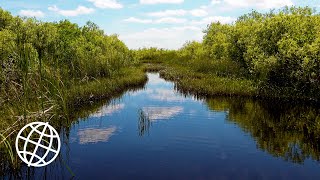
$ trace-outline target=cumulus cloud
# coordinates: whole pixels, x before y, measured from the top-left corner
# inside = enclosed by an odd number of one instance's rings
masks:
[[[128,22],[136,23],[149,24],[176,24],[183,23],[187,22],[187,20],[182,18],[166,17],[158,19],[152,20],[154,19],[143,19],[132,17],[126,19],[123,21]]]
[[[113,9],[119,9],[123,8],[123,5],[120,3],[116,1],[118,0],[89,0],[87,1],[92,2],[95,7],[103,9],[108,9],[106,8]]]
[[[137,18],[129,18],[125,21],[130,22],[152,24],[168,23],[169,24],[181,24],[181,27],[155,28],[151,28],[138,32],[125,33],[127,34],[119,37],[126,42],[126,44],[131,48],[135,49],[141,47],[149,47],[151,46],[160,48],[175,49],[179,48],[187,41],[192,40],[201,41],[203,36],[203,29],[205,29],[207,25],[213,22],[219,22],[223,24],[229,24],[236,21],[236,17],[221,15],[227,10],[247,11],[249,9],[256,9],[260,10],[281,8],[284,6],[289,6],[294,5],[293,0],[236,0],[238,1],[230,0],[210,0],[207,5],[192,9],[169,9],[160,11],[145,13],[146,16],[141,19]],[[182,3],[184,0],[140,0],[141,4],[178,3]]]
[[[140,4],[180,4],[184,2],[184,0],[140,0]]]
[[[207,16],[208,14],[209,13],[205,10],[200,8],[201,9],[195,9],[190,11],[190,14],[194,16],[199,17]]]
[[[201,8],[197,9],[187,10],[180,9],[172,10],[167,10],[155,12],[147,13],[148,16],[155,17],[160,17],[177,16],[184,16],[189,14],[193,16],[200,17],[208,15],[208,13],[205,9]]]
[[[128,22],[137,23],[148,24],[153,22],[153,20],[149,19],[141,19],[133,17],[131,17],[126,19],[123,21]]]
[[[206,17],[200,20],[195,20],[191,21],[191,24],[196,25],[207,25],[213,22],[219,22],[223,24],[228,24],[233,22],[237,19],[229,16],[209,16],[211,17]]]
[[[38,10],[21,10],[19,13],[19,15],[23,16],[32,17],[44,17],[45,15],[42,11]]]
[[[84,6],[78,6],[76,9],[72,10],[64,10],[60,9],[56,6],[55,5],[53,6],[49,6],[48,9],[49,10],[57,13],[64,16],[76,16],[81,15],[90,14],[94,12],[94,9],[92,8],[88,8]]]
[[[176,16],[183,16],[187,14],[187,11],[182,9],[179,9],[175,10],[167,10],[155,12],[149,13],[147,14],[148,16],[159,17]]]
[[[135,49],[142,47],[150,47],[150,46],[154,47],[170,49],[177,49],[181,47],[186,41],[191,40],[196,40],[200,41],[201,40],[203,35],[202,30],[202,29],[196,26],[179,26],[181,27],[159,28],[150,28],[139,32],[129,33],[125,35],[121,35],[119,36],[130,48]]]
[[[166,23],[169,24],[174,24],[183,23],[187,22],[187,20],[183,18],[178,18],[168,17],[164,17],[166,18],[161,18],[154,21],[156,24]]]
[[[293,0],[280,0],[282,1],[276,0],[236,0],[238,1],[230,0],[224,0],[225,3],[233,7],[240,7],[244,8],[249,7],[256,7],[260,9],[264,9],[279,8],[286,6],[291,6],[295,4],[291,1]]]
[[[220,4],[221,2],[221,0],[212,0],[211,3],[213,5]]]

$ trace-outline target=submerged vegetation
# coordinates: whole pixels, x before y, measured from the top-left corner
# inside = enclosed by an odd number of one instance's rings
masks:
[[[181,87],[187,91],[191,90],[196,93],[211,95],[242,95],[278,98],[286,98],[310,100],[319,100],[320,94],[320,15],[310,8],[304,8],[288,7],[278,12],[272,11],[264,14],[254,11],[248,14],[239,17],[237,21],[232,24],[211,23],[204,32],[203,42],[188,42],[180,49],[176,51],[151,48],[152,49],[141,49],[136,51],[137,57],[141,62],[154,64],[164,66],[165,70],[161,72],[163,77],[176,81]]]

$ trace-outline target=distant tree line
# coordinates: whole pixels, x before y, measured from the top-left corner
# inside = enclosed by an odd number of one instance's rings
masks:
[[[150,49],[141,49],[136,52],[140,55],[140,59],[146,59],[146,57],[157,56],[158,59],[166,59],[177,64],[184,64],[198,72],[209,73],[221,76],[253,79],[259,85],[261,93],[271,93],[276,92],[276,94],[287,93],[291,93],[299,96],[320,97],[320,15],[314,10],[308,7],[287,7],[279,11],[271,11],[265,14],[254,11],[240,17],[232,24],[211,23],[204,31],[203,42],[188,42],[172,56],[172,51],[158,49],[160,52]],[[168,54],[168,59],[163,55]]]

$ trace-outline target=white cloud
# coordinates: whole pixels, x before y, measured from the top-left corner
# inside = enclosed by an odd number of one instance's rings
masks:
[[[177,16],[184,16],[189,14],[193,16],[200,17],[202,17],[208,15],[208,12],[203,8],[198,8],[200,9],[186,10],[181,9],[171,10],[167,10],[155,12],[149,13],[147,13],[148,16],[155,17],[160,17]]]
[[[211,3],[213,5],[220,4],[221,2],[221,0],[212,0]]]
[[[149,24],[175,24],[188,22],[186,21],[188,20],[181,18],[166,17],[162,18],[153,20],[154,19],[143,19],[132,17],[126,19],[123,21],[128,22],[136,23]]]
[[[124,20],[126,22],[139,23],[146,24],[153,23],[153,20],[149,19],[141,19],[133,17],[131,17]]]
[[[154,21],[154,23],[159,24],[163,23],[172,24],[184,23],[188,21],[187,20],[182,18],[164,17],[166,18],[161,18]]]
[[[237,19],[232,17],[226,16],[209,16],[211,17],[206,17],[198,21],[195,20],[191,21],[191,24],[196,25],[207,25],[213,22],[219,22],[223,24],[226,24],[234,22]]]
[[[190,13],[190,14],[194,16],[199,17],[207,16],[208,14],[208,12],[206,10],[202,9],[193,9],[195,10],[191,10]]]
[[[79,6],[74,10],[64,10],[60,9],[56,6],[55,5],[53,6],[49,6],[48,9],[49,10],[57,13],[64,16],[75,16],[87,14],[92,14],[90,13],[94,12],[94,9],[92,8],[88,8],[84,6]]]
[[[180,4],[184,2],[184,0],[140,0],[140,4]]]
[[[19,13],[19,15],[23,16],[32,17],[44,17],[45,14],[41,11],[39,10],[21,10]]]
[[[224,0],[225,3],[231,6],[236,7],[248,8],[249,7],[256,7],[260,9],[264,9],[279,8],[286,6],[291,6],[295,4],[291,1],[293,0],[236,0],[238,1],[230,0]]]
[[[229,16],[224,14],[226,10],[239,11],[246,11],[250,9],[259,9],[257,10],[265,9],[280,8],[287,5],[289,6],[294,5],[292,0],[236,0],[238,1],[230,0],[209,0],[207,5],[192,9],[172,9],[145,13],[146,16],[141,19],[132,19],[127,21],[154,24],[160,23],[183,24],[179,27],[157,28],[155,27],[136,32],[130,32],[119,36],[129,47],[134,49],[142,47],[154,47],[170,49],[178,49],[187,41],[193,40],[200,41],[202,40],[203,34],[202,30],[206,28],[207,25],[213,22],[220,22],[223,24],[229,24],[236,21],[236,17]],[[140,0],[140,3],[145,4],[153,4],[167,2],[170,0]],[[171,3],[179,1],[181,4],[180,0],[172,0]]]
[[[93,3],[95,7],[96,6],[97,8],[106,9],[108,8],[113,9],[119,9],[123,8],[123,5],[118,2],[116,1],[118,0],[88,0],[88,1]]]
[[[187,11],[182,9],[179,9],[175,10],[169,10],[154,12],[146,14],[149,16],[158,17],[176,16],[183,16],[187,14]]]
[[[161,28],[150,28],[143,31],[131,33],[129,33],[125,35],[121,35],[119,36],[121,40],[122,40],[127,44],[129,48],[135,49],[143,47],[155,47],[169,49],[178,49],[187,41],[191,40],[195,40],[199,41],[201,40],[203,36],[202,29],[198,27],[194,26],[179,26],[181,27]]]

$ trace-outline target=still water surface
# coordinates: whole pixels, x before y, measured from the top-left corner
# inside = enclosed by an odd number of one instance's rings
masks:
[[[69,179],[71,175],[64,164],[68,165],[75,175],[75,179],[217,179],[320,179],[319,149],[320,122],[318,109],[289,103],[285,104],[277,102],[260,102],[238,98],[225,98],[201,99],[181,94],[175,90],[174,84],[161,79],[158,74],[149,73],[149,81],[144,89],[134,92],[128,92],[121,97],[102,107],[87,118],[81,119],[71,127],[70,132],[63,137],[64,142],[61,153],[61,158],[46,168],[30,170],[34,177],[52,179]]]

